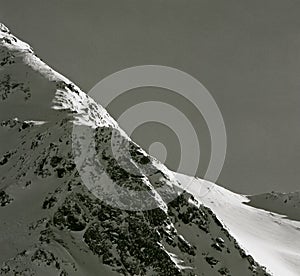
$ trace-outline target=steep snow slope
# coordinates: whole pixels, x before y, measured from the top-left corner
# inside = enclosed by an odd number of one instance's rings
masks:
[[[263,210],[248,206],[249,200],[247,196],[239,195],[229,191],[212,183],[198,179],[194,180],[187,190],[200,202],[211,209],[224,224],[230,233],[236,238],[240,245],[260,263],[265,266],[275,275],[282,276],[282,275],[295,276],[300,275],[300,222],[286,219],[280,215]],[[177,178],[183,182],[190,181],[190,177],[178,173]]]
[[[14,37],[4,25],[0,25],[0,143],[0,249],[1,275],[165,275],[267,275],[263,268],[239,246],[234,237],[224,227],[211,210],[197,201],[188,193],[183,193],[170,203],[168,198],[178,194],[186,179],[182,184],[176,179],[174,174],[130,140],[106,111],[66,78],[57,73],[35,56],[30,46]],[[85,150],[80,145],[74,149],[72,145],[73,126],[78,126],[92,134],[95,151],[92,156],[87,157],[81,165],[81,170],[88,164],[97,164],[97,174],[88,171],[85,177],[93,180],[94,186],[89,188],[84,184],[74,161]],[[113,207],[100,200],[96,196],[108,195],[113,184],[121,201],[126,200],[133,203],[134,190],[145,191],[148,196],[147,200],[155,208],[143,211],[126,210]],[[111,140],[118,138],[117,156],[111,149]],[[158,193],[159,187],[164,185],[166,189]],[[78,139],[86,139],[80,135]]]

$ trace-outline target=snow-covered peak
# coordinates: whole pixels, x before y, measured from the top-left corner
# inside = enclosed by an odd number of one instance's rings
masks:
[[[212,183],[203,187],[209,189],[204,201],[198,196],[197,189],[182,193],[171,202],[167,200],[170,195],[177,194],[185,182],[191,183],[189,177],[176,175],[144,151],[128,137],[106,111],[72,82],[52,69],[36,56],[30,46],[14,37],[5,26],[1,25],[0,30],[0,221],[1,275],[161,275],[165,276],[184,275],[269,275],[250,255],[256,255],[264,265],[262,255],[258,255],[256,246],[243,249],[237,241],[244,242],[247,236],[233,228],[231,222],[247,219],[241,207],[241,196],[221,188],[211,190]],[[115,207],[100,199],[103,195],[110,197],[112,186],[124,203],[132,200],[130,193],[121,188],[146,191],[155,209],[129,210]],[[75,161],[82,148],[74,148],[73,129],[78,126],[90,130],[94,139],[94,155],[86,159],[79,167]],[[88,172],[86,176],[94,186],[89,188],[82,179],[81,169],[96,162],[98,171]],[[115,134],[119,137],[118,158],[112,150],[111,145]],[[227,212],[222,206],[228,200],[232,201],[235,212]],[[158,192],[162,185],[169,187],[163,192]],[[286,266],[282,271],[293,271]],[[200,179],[191,182],[200,184]],[[214,202],[222,211],[209,202]]]
[[[33,53],[33,51],[31,47],[26,43],[20,40],[12,34],[8,28],[2,23],[0,23],[0,36],[1,46],[9,49],[12,51],[22,53]]]

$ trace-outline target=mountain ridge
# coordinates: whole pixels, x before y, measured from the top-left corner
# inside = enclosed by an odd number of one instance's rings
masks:
[[[138,146],[120,129],[114,119],[98,104],[70,81],[49,67],[36,56],[30,46],[14,37],[2,23],[0,27],[0,78],[1,98],[0,102],[1,114],[0,140],[2,147],[0,154],[0,172],[2,177],[0,187],[0,217],[3,222],[0,226],[0,245],[3,249],[0,255],[1,267],[1,275],[97,275],[178,275],[269,275],[265,268],[258,264],[251,255],[242,248],[210,206],[192,193],[194,186],[190,187],[190,193],[183,190],[188,180],[183,181]],[[134,202],[135,190],[149,192],[148,199],[155,208],[147,210],[138,208],[144,207],[143,202],[129,210],[114,207],[99,199],[96,195],[108,197],[107,183],[114,183],[120,199],[126,203]],[[92,134],[95,152],[82,162],[79,170],[75,160],[83,151],[80,145],[74,149],[74,125]],[[100,184],[90,188],[83,183],[81,174],[87,164],[96,164],[99,170],[96,176],[87,171],[86,178]],[[111,142],[116,134],[121,146],[117,148],[118,156],[111,150]],[[167,188],[159,194],[158,189],[163,186]],[[176,199],[169,202],[168,198],[175,195]]]

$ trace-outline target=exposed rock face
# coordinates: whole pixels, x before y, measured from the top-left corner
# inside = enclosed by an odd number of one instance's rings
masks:
[[[13,36],[5,26],[0,26],[0,116],[1,120],[0,133],[1,148],[0,155],[1,190],[0,195],[0,217],[3,222],[0,226],[1,275],[180,275],[267,275],[264,269],[242,250],[235,240],[215,216],[211,210],[200,204],[188,193],[182,193],[170,203],[168,198],[178,193],[181,185],[169,170],[155,160],[127,137],[105,110],[91,99],[75,85],[54,71],[37,58],[30,47]],[[97,186],[97,194],[85,186],[75,161],[83,148],[74,146],[72,135],[74,125],[88,129],[92,134],[95,152],[85,163],[97,162],[97,175],[88,174],[97,184],[98,176],[106,176],[107,182]],[[145,191],[151,195],[147,198],[155,208],[136,210],[128,210],[111,205],[95,196],[95,194],[109,196],[108,183],[114,183],[121,204],[135,201],[131,196],[140,195],[130,191]],[[112,151],[111,141],[117,137],[120,144],[117,157]],[[166,186],[162,193],[158,193],[157,188]]]

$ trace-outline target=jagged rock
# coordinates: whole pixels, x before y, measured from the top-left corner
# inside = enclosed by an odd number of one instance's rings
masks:
[[[4,187],[10,187],[17,196],[13,204],[9,206],[11,214],[6,214],[7,223],[0,226],[0,230],[7,234],[6,240],[0,242],[1,248],[10,242],[15,245],[7,248],[1,257],[4,262],[1,272],[5,275],[27,275],[44,275],[43,270],[52,275],[89,275],[88,271],[92,268],[100,274],[115,273],[122,275],[161,275],[165,276],[186,275],[214,275],[218,273],[227,273],[227,265],[232,275],[237,275],[241,270],[245,276],[268,275],[252,258],[242,258],[243,253],[239,245],[212,211],[189,193],[180,191],[178,176],[156,161],[128,137],[104,109],[71,82],[50,68],[34,55],[30,46],[14,38],[4,25],[0,26],[0,61],[4,61],[0,73],[0,107],[1,119],[0,136],[10,134],[11,142],[4,145],[4,154],[0,160],[0,172],[6,176],[1,183]],[[74,134],[75,125],[90,131],[94,140],[94,152],[92,156],[86,157],[82,165],[75,164],[76,159],[82,152],[80,142],[85,136]],[[95,169],[89,174],[94,190],[85,183],[81,174],[84,166],[97,165]],[[137,198],[141,204],[132,209],[120,208],[134,203]],[[210,246],[216,242],[226,248],[221,252]],[[105,201],[111,196],[116,196],[117,206]],[[3,191],[0,199],[6,204],[9,198]],[[21,109],[16,109],[16,99],[25,106]],[[116,143],[117,154],[111,149],[112,142]],[[139,197],[141,191],[149,196],[145,199]],[[25,254],[19,254],[19,246],[26,250]],[[114,183],[115,194],[108,188]],[[143,208],[149,201],[152,208]],[[100,176],[105,176],[105,181],[98,181]]]

